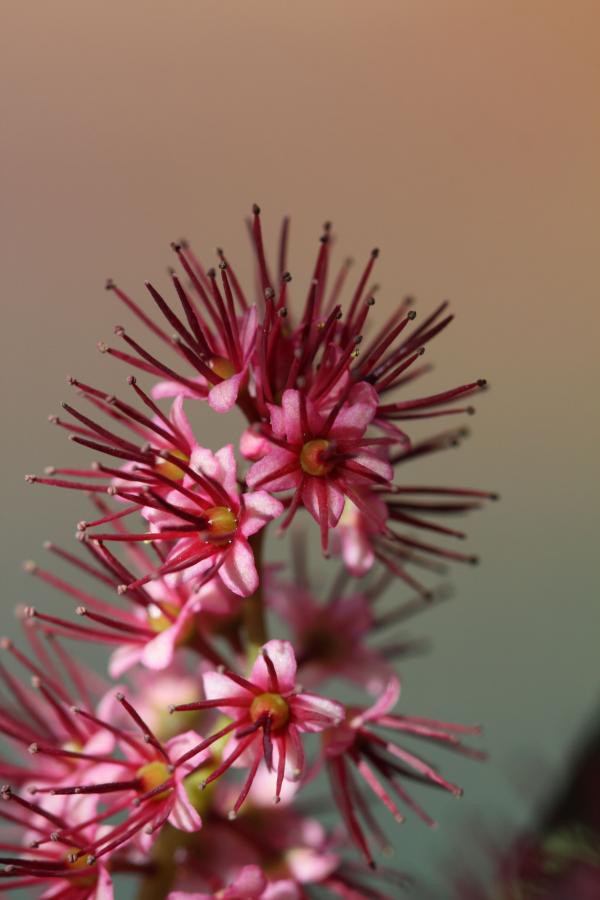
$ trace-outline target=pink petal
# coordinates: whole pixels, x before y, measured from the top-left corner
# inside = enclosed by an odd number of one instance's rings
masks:
[[[176,794],[171,812],[167,820],[177,829],[188,832],[194,832],[200,830],[202,826],[202,820],[196,809],[192,805],[187,797],[187,793],[183,784],[179,784],[175,789]]]
[[[375,557],[371,542],[365,530],[359,527],[351,527],[341,526],[339,537],[341,542],[342,556],[345,564],[351,574],[356,577],[361,577],[372,567]]]
[[[337,525],[344,508],[345,496],[342,491],[337,485],[330,481],[326,480],[328,507],[328,523],[332,528]],[[320,512],[318,498],[318,492],[319,484],[323,479],[315,477],[306,477],[302,496],[304,504],[317,523],[320,523]]]
[[[311,847],[297,847],[288,851],[286,855],[286,862],[291,873],[298,882],[303,883],[320,882],[334,871],[340,863],[340,857],[336,854]]]
[[[194,399],[199,399],[199,397],[208,395],[208,390],[206,380],[200,375],[197,379],[190,379],[198,384],[199,391],[198,393],[177,382],[167,380],[158,382],[151,390],[151,395],[154,399],[158,399],[174,397],[180,395],[185,398]]]
[[[374,388],[365,382],[360,382],[351,388],[346,402],[338,414],[331,430],[331,437],[339,439],[348,438],[360,438],[373,418],[377,409],[379,401],[378,395]]]
[[[144,648],[138,644],[124,644],[116,649],[111,655],[108,668],[111,678],[118,678],[125,672],[140,661]]]
[[[300,731],[319,732],[326,728],[339,725],[344,720],[345,714],[344,707],[338,702],[312,694],[302,693],[293,698],[290,703],[293,713],[295,722]]]
[[[256,492],[248,492],[243,495],[243,513],[241,525],[241,532],[247,537],[257,532],[271,520],[281,515],[284,510],[283,504],[266,491],[261,490]]]
[[[244,315],[244,319],[241,330],[241,342],[244,361],[253,353],[258,325],[258,315],[256,306],[252,306]]]
[[[391,465],[385,460],[373,453],[364,452],[356,455],[353,461],[363,467],[389,481],[393,478],[393,470]],[[352,478],[360,479],[361,475],[356,475],[352,472]]]
[[[194,433],[188,418],[183,409],[184,396],[179,392],[172,405],[169,415],[171,421],[179,432],[182,434],[190,448],[194,446],[196,442]]]
[[[363,724],[377,719],[391,710],[395,705],[400,697],[401,687],[399,679],[395,676],[390,679],[383,692],[373,705],[362,713],[354,718],[351,723],[352,727],[357,728]]]
[[[240,686],[225,675],[219,672],[214,671],[210,671],[203,674],[204,696],[209,700],[214,700],[224,698],[242,698],[247,699],[249,706],[255,696]],[[244,710],[240,707],[228,706],[226,702],[219,708],[226,715],[233,719],[237,719]]]
[[[202,736],[193,730],[189,730],[175,736],[168,741],[165,746],[170,759],[174,761],[201,743],[203,739]],[[180,783],[183,778],[211,756],[210,750],[207,749],[193,757],[187,762],[179,766],[177,770],[176,777]]]
[[[279,684],[279,691],[284,694],[294,690],[297,665],[294,651],[290,642],[282,640],[271,640],[264,645],[262,649],[267,652],[274,666]],[[267,692],[271,690],[267,666],[263,656],[259,654],[253,666],[250,679],[253,683]]]
[[[239,533],[225,554],[225,559],[219,570],[219,575],[227,587],[233,592],[244,597],[249,596],[256,591],[259,583],[259,578],[254,559],[254,554],[246,538]]]
[[[222,896],[223,900],[247,900],[260,900],[267,885],[267,880],[261,869],[255,865],[249,865],[243,867],[238,875],[229,887],[222,891]]]
[[[244,458],[255,461],[263,457],[270,449],[270,443],[263,435],[256,432],[252,426],[244,430],[240,439],[240,451]]]
[[[159,634],[145,645],[141,657],[141,661],[148,669],[159,670],[166,668],[172,661],[174,654],[177,640],[182,629],[186,624],[186,620],[183,616],[179,616],[175,623],[169,628]]]
[[[217,412],[221,413],[225,413],[231,410],[236,403],[241,383],[245,375],[245,372],[240,372],[228,378],[211,388],[208,395],[208,401],[211,408]]]
[[[293,444],[303,444],[303,439],[300,410],[300,391],[289,389],[283,392],[282,401],[282,407],[285,433],[289,442]]]
[[[295,487],[300,479],[300,469],[297,454],[271,445],[270,449],[266,456],[253,464],[246,475],[246,483],[251,489],[270,476],[274,476],[276,471],[297,462],[296,467],[293,471],[265,482],[264,487],[270,491],[286,490]]]

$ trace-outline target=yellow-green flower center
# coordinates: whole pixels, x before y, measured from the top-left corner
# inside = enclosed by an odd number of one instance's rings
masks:
[[[168,478],[173,481],[181,481],[184,477],[184,470],[171,460],[162,460],[155,466],[155,470],[158,474]],[[189,464],[189,457],[184,453],[176,449],[171,449],[170,455],[179,459],[185,464]]]
[[[221,542],[226,543],[232,538],[237,528],[237,519],[235,515],[229,507],[221,506],[216,506],[206,510],[204,514],[207,524],[205,534],[206,538],[215,543]]]
[[[140,781],[140,793],[146,793],[158,787],[171,778],[171,773],[166,763],[159,760],[155,760],[144,765],[137,771],[137,777]],[[164,791],[159,792],[150,799],[150,802],[158,802],[162,800],[169,794],[171,787],[167,787]]]
[[[302,447],[300,454],[300,463],[303,471],[309,475],[319,477],[326,475],[333,469],[335,463],[323,457],[325,451],[330,447],[331,442],[325,439],[320,438],[311,440],[305,443]]]
[[[288,723],[290,714],[289,706],[285,699],[277,693],[266,692],[255,697],[250,707],[250,715],[253,722],[266,715],[271,719],[271,729],[274,731],[281,729]]]

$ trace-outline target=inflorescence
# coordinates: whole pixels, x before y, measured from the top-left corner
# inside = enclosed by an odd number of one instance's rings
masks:
[[[463,427],[450,428],[416,440],[412,421],[472,413],[472,399],[487,387],[480,378],[431,395],[417,388],[430,367],[421,360],[431,343],[453,321],[445,302],[421,321],[406,298],[379,329],[373,324],[375,249],[352,286],[350,260],[332,274],[333,234],[326,223],[303,301],[297,298],[287,267],[289,220],[283,220],[275,264],[265,251],[259,208],[255,206],[249,223],[257,283],[249,293],[221,248],[214,268],[206,269],[185,241],[172,245],[177,264],[167,293],[146,282],[147,298],[136,301],[111,279],[105,285],[132,318],[132,327],[116,326],[117,344],[98,347],[130,370],[122,397],[69,377],[77,397],[50,420],[98,458],[82,469],[51,467],[27,481],[86,493],[89,510],[77,526],[77,548],[44,545],[56,562],[48,567],[29,561],[26,570],[74,603],[74,611],[43,611],[30,605],[18,608],[26,650],[6,638],[0,672],[7,699],[0,710],[0,730],[5,737],[0,812],[4,825],[0,890],[35,889],[66,900],[111,899],[114,875],[136,876],[144,898],[308,898],[313,885],[338,898],[391,898],[408,879],[375,858],[391,848],[370,802],[375,798],[399,824],[409,812],[432,825],[436,823],[412,793],[424,784],[458,796],[462,791],[421,755],[413,739],[482,759],[483,753],[462,743],[480,729],[406,714],[401,710],[397,660],[423,651],[423,642],[394,629],[447,596],[447,588],[436,581],[448,562],[474,563],[477,557],[452,546],[466,536],[455,520],[496,496],[483,490],[414,483],[407,463],[454,446],[467,434]],[[322,584],[309,574],[307,537],[294,529],[289,570],[268,560],[266,534],[271,521],[284,532],[305,514],[316,522],[321,552],[336,572]],[[238,407],[247,422],[236,443],[210,450],[188,416],[201,404],[222,415]],[[109,647],[110,686],[71,651],[75,642]],[[299,807],[294,798],[321,773],[326,794]],[[328,831],[317,818],[321,802],[338,808],[338,826]],[[364,695],[352,705],[336,699],[345,680]],[[380,598],[398,581],[406,595],[384,610]]]

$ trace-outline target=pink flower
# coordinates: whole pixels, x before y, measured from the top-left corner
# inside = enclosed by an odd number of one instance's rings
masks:
[[[117,693],[116,698],[142,735],[133,735],[119,725],[99,719],[80,708],[74,708],[73,713],[84,722],[93,722],[108,734],[117,738],[122,756],[105,754],[96,764],[64,784],[31,787],[30,792],[34,796],[71,797],[91,796],[106,803],[102,811],[94,817],[94,822],[104,822],[120,815],[121,821],[108,827],[99,838],[81,848],[78,854],[94,861],[123,847],[135,839],[143,850],[147,851],[158,834],[167,822],[177,829],[190,832],[199,830],[202,826],[200,815],[188,798],[185,780],[198,765],[210,756],[196,749],[202,738],[193,731],[181,733],[163,743],[156,736],[145,721],[122,693]],[[195,764],[188,762],[189,749],[194,748]]]
[[[250,771],[232,811],[235,816],[246,798],[262,760],[275,774],[275,799],[279,799],[284,778],[299,779],[304,767],[304,754],[300,737],[300,732],[317,732],[343,721],[344,707],[334,701],[299,691],[296,686],[296,659],[291,645],[288,641],[272,640],[265,644],[253,667],[248,680],[227,670],[206,672],[203,678],[206,700],[172,707],[172,712],[217,708],[234,721],[208,740],[213,741],[233,732],[224,752],[224,760],[205,780],[204,786],[218,778],[233,764],[251,767]],[[207,741],[198,748],[205,749]]]
[[[356,775],[386,807],[399,823],[404,820],[388,789],[432,827],[434,822],[403,788],[401,778],[426,782],[444,789],[457,796],[462,795],[462,790],[442,777],[432,766],[388,737],[379,735],[375,729],[379,727],[419,737],[448,746],[474,758],[484,758],[484,754],[464,746],[457,735],[480,734],[480,728],[459,725],[423,718],[389,715],[390,710],[397,704],[400,693],[400,682],[394,676],[371,708],[350,710],[343,724],[326,732],[324,736],[324,752],[335,799],[352,838],[370,865],[373,859],[359,820],[361,805],[355,801],[359,791]],[[365,824],[370,827],[370,819],[365,816]]]
[[[152,531],[139,534],[124,533],[94,534],[94,541],[146,542],[161,544],[166,541],[174,543],[164,562],[156,571],[123,586],[122,591],[132,590],[162,576],[173,576],[173,583],[180,584],[182,571],[187,570],[184,580],[188,582],[193,578],[196,590],[217,574],[234,594],[248,596],[256,590],[259,580],[249,539],[283,511],[283,505],[264,490],[239,494],[233,446],[228,445],[215,453],[197,446],[192,455],[190,473],[164,499],[155,495],[147,498],[143,513],[151,524]]]
[[[88,712],[111,716],[115,699],[109,695],[101,697],[100,692],[105,687],[99,678],[81,663],[74,664],[58,637],[44,635],[33,620],[27,617],[22,619],[23,629],[31,644],[31,653],[27,656],[11,639],[0,639],[0,647],[25,670],[27,677],[25,683],[1,664],[0,674],[11,697],[11,703],[5,703],[0,714],[0,730],[13,746],[8,758],[0,760],[0,780],[24,787],[40,776],[53,785],[66,784],[106,758],[115,745],[114,736],[92,720],[79,721],[72,711],[73,704],[81,704]],[[65,666],[66,678],[60,669]],[[33,755],[36,762],[31,766]]]
[[[252,466],[245,479],[251,488],[266,487],[271,491],[294,490],[285,525],[289,523],[301,502],[320,525],[323,550],[327,549],[329,528],[337,525],[343,510],[345,498],[355,499],[359,488],[376,484],[387,485],[392,475],[391,466],[371,449],[387,439],[365,437],[365,432],[376,412],[377,396],[370,384],[362,383],[351,387],[342,403],[337,403],[329,413],[325,411],[299,390],[284,391],[281,407],[270,405],[271,429],[264,432],[270,444],[267,454]]]
[[[71,636],[83,640],[108,644],[116,647],[109,664],[110,674],[116,679],[138,662],[153,670],[162,670],[171,664],[178,648],[191,648],[205,656],[215,664],[220,664],[221,658],[211,643],[213,631],[236,616],[241,601],[239,596],[228,590],[220,578],[214,578],[197,588],[182,581],[156,577],[146,548],[134,541],[134,535],[121,525],[121,536],[132,535],[132,545],[128,549],[135,572],[115,557],[106,546],[83,537],[79,541],[91,554],[97,566],[91,566],[78,556],[50,543],[45,547],[75,568],[92,575],[98,584],[111,587],[110,604],[95,594],[57,576],[32,562],[26,563],[26,571],[68,596],[82,603],[76,609],[76,614],[94,625],[92,629],[67,619],[45,614],[32,607],[26,609],[28,623],[39,621],[47,632]],[[119,589],[124,577],[132,582],[141,574],[152,578],[148,584],[135,586],[124,591]],[[124,610],[114,603],[116,590],[131,604],[131,610]]]
[[[43,890],[43,894],[35,894],[42,900],[59,897],[63,900],[113,900],[113,886],[106,860],[89,859],[82,848],[100,838],[104,828],[95,821],[95,801],[89,797],[70,798],[68,803],[52,804],[52,809],[34,802],[16,793],[6,784],[0,790],[0,801],[9,808],[3,813],[3,818],[14,824],[10,841],[3,840],[1,862],[3,866],[3,889],[36,888]],[[19,840],[16,831],[18,827],[26,829]]]
[[[210,382],[205,375],[200,374],[192,380],[197,387],[193,390],[188,386],[173,380],[157,382],[151,393],[156,398],[177,396],[196,397],[202,396],[203,391],[211,408],[217,412],[224,413],[228,412],[235,406],[240,393],[248,379],[248,371],[255,347],[258,324],[256,307],[252,306],[237,318],[232,318],[237,332],[237,341],[230,341],[231,347],[226,346],[219,336],[215,336],[216,349],[211,356],[209,366],[214,378]]]

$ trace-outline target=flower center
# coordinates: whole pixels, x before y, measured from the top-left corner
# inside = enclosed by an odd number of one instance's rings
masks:
[[[300,454],[300,463],[304,472],[312,476],[320,477],[328,474],[334,466],[334,462],[324,458],[324,454],[330,446],[331,442],[325,439],[314,439],[305,443],[302,447]]]
[[[146,793],[156,788],[171,778],[171,773],[166,763],[159,760],[155,760],[144,765],[137,771],[137,778],[141,781],[140,793]],[[158,793],[151,798],[151,802],[155,802],[162,801],[169,793],[172,788],[168,787],[165,790]]]
[[[287,725],[290,713],[289,706],[285,699],[278,694],[267,692],[255,697],[250,707],[250,715],[253,722],[266,715],[271,719],[271,729],[274,731],[281,729]]]
[[[147,608],[148,625],[152,631],[159,634],[167,630],[174,625],[181,611],[180,607],[173,603],[163,602],[160,607],[156,604],[152,603]],[[191,616],[181,630],[177,637],[176,646],[182,646],[192,637],[194,629],[194,620]],[[171,618],[165,614],[165,611],[173,617]]]
[[[228,543],[231,539],[237,528],[237,518],[230,508],[222,506],[218,506],[207,509],[204,514],[207,522],[206,530],[203,536],[215,543]]]
[[[210,367],[214,373],[223,379],[227,379],[236,374],[236,369],[230,360],[224,357],[216,356],[211,359]]]
[[[184,477],[184,471],[176,463],[169,460],[162,460],[155,466],[155,470],[158,474],[168,478],[173,481],[181,481]],[[189,464],[189,456],[177,449],[171,449],[170,454],[186,464]]]
[[[65,857],[66,866],[73,872],[80,871],[84,874],[79,877],[70,878],[70,883],[73,887],[82,888],[91,888],[96,884],[97,878],[97,872],[95,869],[95,863],[88,864],[88,853],[77,856],[81,849],[77,847],[72,847]]]

